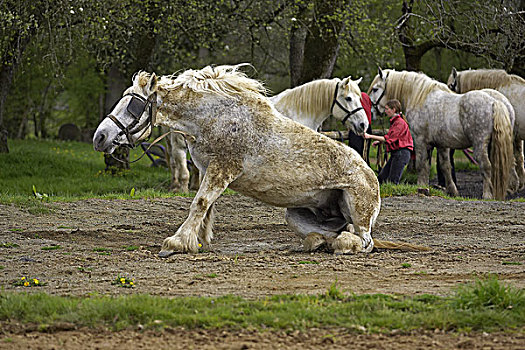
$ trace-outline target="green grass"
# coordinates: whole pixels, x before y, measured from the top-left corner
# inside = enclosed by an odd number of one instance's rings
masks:
[[[70,322],[79,327],[106,328],[116,330],[132,327],[141,324],[148,328],[184,326],[190,328],[224,328],[307,329],[313,327],[336,327],[356,331],[363,327],[369,332],[389,332],[393,330],[409,331],[415,329],[458,331],[518,331],[525,326],[525,296],[523,291],[502,285],[494,277],[461,287],[450,298],[427,295],[416,296],[368,295],[358,295],[345,293],[338,289],[335,283],[330,286],[326,293],[315,296],[303,295],[286,295],[269,297],[258,300],[248,300],[235,296],[213,297],[187,297],[169,298],[145,295],[132,295],[115,297],[96,295],[85,298],[53,296],[41,293],[12,293],[0,292],[0,321],[39,324],[42,331],[57,322]]]
[[[49,140],[9,140],[10,154],[0,154],[0,162],[2,166],[2,172],[0,178],[0,203],[20,203],[35,207],[38,211],[40,201],[50,201],[73,200],[96,197],[109,198],[122,198],[161,197],[174,196],[168,191],[169,179],[169,171],[165,168],[158,168],[150,167],[151,161],[146,157],[131,165],[131,169],[127,170],[116,176],[104,172],[105,165],[103,154],[94,151],[91,144],[86,143]],[[141,151],[136,149],[131,151],[130,160],[140,157]],[[37,201],[33,189],[33,185],[36,193],[45,197]]]
[[[151,161],[146,157],[131,165],[131,168],[115,176],[104,172],[105,165],[103,154],[93,150],[92,145],[87,143],[31,139],[27,140],[9,140],[10,153],[6,154],[0,153],[0,162],[2,169],[0,180],[0,203],[21,205],[32,214],[44,214],[50,212],[51,208],[42,203],[56,201],[71,201],[90,198],[121,199],[152,198],[180,196],[185,194],[173,194],[168,189],[170,176],[168,169],[151,167]],[[400,185],[385,184],[381,185],[381,197],[416,195],[418,190],[416,175],[405,171]],[[468,162],[462,152],[456,152],[456,169],[476,170],[477,167]],[[370,151],[372,169],[376,170],[376,147],[372,147]],[[143,151],[136,149],[131,151],[130,160],[138,159]],[[441,191],[430,188],[430,195],[450,198]],[[435,174],[435,165],[431,165],[431,179]],[[229,195],[236,193],[228,188],[223,194]]]

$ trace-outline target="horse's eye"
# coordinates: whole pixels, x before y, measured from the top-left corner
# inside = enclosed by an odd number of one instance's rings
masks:
[[[349,96],[345,97],[345,100],[349,102],[353,101],[351,100],[353,99]]]

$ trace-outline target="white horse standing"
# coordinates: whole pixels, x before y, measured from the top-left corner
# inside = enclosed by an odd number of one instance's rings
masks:
[[[340,80],[339,78],[314,80],[294,88],[285,90],[277,95],[270,97],[270,100],[281,114],[316,131],[320,128],[322,124],[328,117],[332,115],[341,122],[346,127],[351,130],[356,134],[360,135],[364,133],[368,127],[368,119],[360,101],[361,97],[361,91],[358,85],[362,79],[354,81],[349,77]],[[338,114],[333,112],[338,110]]]
[[[456,197],[459,193],[452,179],[449,155],[449,148],[462,149],[473,146],[475,157],[478,161],[483,175],[483,198],[488,199],[494,198],[505,199],[512,162],[512,124],[507,107],[498,100],[481,91],[474,91],[461,95],[452,92],[445,84],[434,80],[422,73],[379,69],[379,73],[372,82],[369,91],[372,102],[382,110],[389,99],[395,98],[401,101],[406,110],[406,115],[415,144],[416,162],[418,173],[418,186],[428,186],[429,176],[428,150],[432,147],[437,147],[448,192]]]
[[[519,183],[518,187],[519,191],[525,187],[524,148],[523,143],[525,139],[525,79],[518,76],[506,73],[504,70],[494,69],[481,69],[475,70],[457,71],[453,68],[447,83],[451,90],[461,93],[465,93],[469,91],[488,88],[497,90],[508,98],[514,109],[515,114],[514,131],[514,145],[515,172],[517,175]]]
[[[186,143],[184,135],[174,132],[170,132],[166,137],[166,149],[167,161],[171,176],[169,189],[177,193],[188,193],[189,191],[190,172],[187,166],[187,159],[186,155],[187,151]]]
[[[154,108],[159,105],[159,124],[182,131],[191,136],[187,138],[190,154],[203,175],[201,185],[190,207],[189,216],[173,236],[166,238],[159,255],[165,257],[177,252],[196,252],[200,243],[206,247],[212,240],[213,204],[227,187],[272,205],[287,208],[286,219],[291,228],[302,238],[307,249],[314,249],[326,242],[337,253],[369,252],[377,241],[371,239],[371,231],[380,210],[379,184],[374,173],[357,153],[348,147],[320,134],[281,115],[262,93],[264,89],[261,83],[248,77],[237,70],[238,66],[207,67],[201,70],[189,70],[176,77],[164,76],[159,79],[154,75],[142,72],[134,77],[133,83],[110,114],[98,127],[93,140],[95,150],[111,153],[119,145],[140,140],[151,131],[151,123],[155,118]]]

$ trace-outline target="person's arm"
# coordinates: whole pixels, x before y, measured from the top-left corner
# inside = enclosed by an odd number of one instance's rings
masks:
[[[369,134],[365,132],[364,134],[364,138],[367,139],[371,139],[382,142],[385,142],[385,138],[383,136],[377,135]]]

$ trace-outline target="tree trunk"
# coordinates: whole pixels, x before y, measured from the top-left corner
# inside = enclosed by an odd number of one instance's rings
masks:
[[[316,18],[306,26],[293,28],[290,41],[290,71],[292,87],[306,83],[315,79],[328,78],[332,75],[339,49],[338,35],[344,28],[343,21],[334,21],[330,19],[341,8],[347,5],[347,1],[339,0],[332,1],[314,0],[314,15],[307,13],[305,7],[299,11],[299,18],[301,23],[306,22],[305,18]]]
[[[11,91],[13,79],[21,57],[30,40],[31,36],[34,32],[34,28],[31,28],[28,36],[22,38],[17,35],[11,38],[11,45],[16,48],[13,53],[12,56],[2,57],[2,61],[0,71],[0,153],[9,153],[8,142],[7,144],[8,132],[4,124],[5,105],[9,92]]]
[[[9,150],[7,140],[8,136],[8,132],[4,125],[5,103],[11,87],[14,74],[14,63],[2,64],[0,72],[0,153],[9,153]]]

